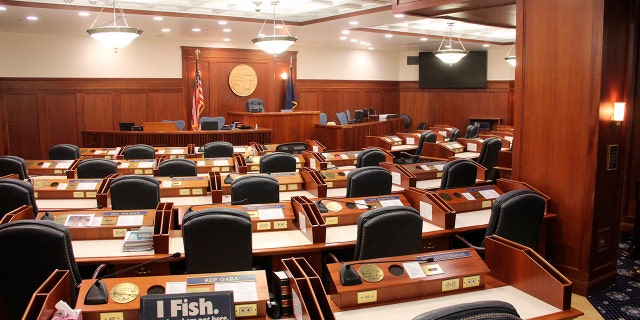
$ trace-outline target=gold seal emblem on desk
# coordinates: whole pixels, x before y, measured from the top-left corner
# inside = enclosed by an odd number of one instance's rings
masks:
[[[342,206],[340,203],[333,201],[326,203],[326,208],[332,212],[338,212],[342,210]]]
[[[132,283],[128,283],[120,283],[116,285],[111,289],[110,294],[111,299],[115,302],[124,304],[133,301],[139,294],[139,288],[136,284]]]
[[[384,277],[384,273],[380,267],[374,264],[366,264],[362,266],[358,269],[358,273],[362,279],[368,282],[377,282],[381,281]]]
[[[232,69],[229,75],[229,85],[231,90],[237,95],[243,97],[251,95],[255,90],[257,86],[257,74],[255,70],[250,66],[245,64],[239,64]]]

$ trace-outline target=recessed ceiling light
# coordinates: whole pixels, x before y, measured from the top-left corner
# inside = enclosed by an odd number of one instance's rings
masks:
[[[346,40],[349,39],[345,36],[342,36],[338,39],[342,40]]]
[[[358,43],[365,45],[367,45],[367,41],[361,41]]]
[[[490,47],[490,45],[488,44],[483,44],[483,47],[488,48],[486,47]]]
[[[223,38],[223,41],[226,42],[230,42],[231,41],[230,38]]]
[[[340,32],[345,35],[350,34],[350,31],[348,30],[344,30]]]
[[[81,11],[77,13],[79,14],[77,15],[85,17],[90,15],[90,13],[85,11]]]
[[[231,29],[229,28],[225,28],[221,30],[224,32],[231,32]]]
[[[0,6],[0,11],[5,11],[8,9],[6,7]]]
[[[394,17],[397,18],[402,18],[406,16],[403,14],[394,14]]]
[[[428,41],[428,38],[420,38],[420,41]]]
[[[169,32],[172,31],[168,28],[162,28],[161,31],[164,32]]]
[[[278,29],[282,29],[283,27],[283,25],[276,25],[275,28]]]
[[[350,42],[354,42],[354,43],[359,41],[356,39],[351,39]]]
[[[385,38],[391,38],[394,36],[391,34],[385,34]]]
[[[225,25],[229,22],[222,20],[217,22],[219,23],[217,24],[221,25]]]
[[[161,21],[165,19],[164,18],[160,16],[155,16],[154,15],[153,20],[157,21]]]
[[[202,30],[199,28],[193,28],[192,31],[195,32],[199,32]]]
[[[356,21],[350,21],[349,24],[352,25],[358,25],[358,22]]]
[[[372,47],[368,47],[368,50],[373,50],[376,48]]]
[[[35,21],[39,19],[38,17],[34,16],[27,16],[26,19],[28,20]]]

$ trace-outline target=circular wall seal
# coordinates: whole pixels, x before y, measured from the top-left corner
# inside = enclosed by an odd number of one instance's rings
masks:
[[[229,75],[229,85],[231,90],[237,95],[243,97],[251,95],[257,87],[257,74],[254,69],[250,66],[245,64],[241,64],[234,67],[231,71]]]

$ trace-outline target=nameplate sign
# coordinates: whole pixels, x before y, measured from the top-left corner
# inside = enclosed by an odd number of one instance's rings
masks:
[[[470,257],[471,255],[468,250],[465,250],[461,251],[457,251],[438,254],[437,254],[418,256],[416,258],[417,261],[426,261],[430,262],[437,261],[441,261],[454,259],[465,258]]]
[[[187,285],[196,285],[211,284],[227,282],[237,282],[256,281],[256,277],[255,274],[245,274],[241,275],[229,275],[217,276],[195,277],[191,277],[187,278]]]
[[[219,292],[205,292],[181,294],[175,294],[149,295],[141,296],[140,307],[140,319],[151,320],[161,319],[164,320],[198,320],[202,319],[213,320],[235,320],[235,312],[233,295],[233,291],[223,291]]]
[[[118,211],[110,211],[108,212],[103,212],[103,216],[112,216],[131,215],[146,215],[147,213],[147,211],[124,211],[126,212]]]

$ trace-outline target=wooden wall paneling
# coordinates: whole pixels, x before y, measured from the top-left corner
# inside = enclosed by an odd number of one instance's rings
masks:
[[[316,91],[308,89],[304,90],[296,89],[296,93],[298,101],[298,108],[301,108],[306,111],[312,111],[316,110],[327,113],[328,116],[327,111],[320,107],[319,98],[320,94]]]
[[[183,102],[182,91],[178,92],[149,92],[147,97],[148,101],[148,121],[177,120],[183,120],[187,123],[190,123],[190,116],[183,106]],[[185,128],[189,128],[186,125]]]
[[[346,90],[341,92],[342,96],[339,103],[338,108],[343,111],[349,109],[352,117],[354,116],[354,110],[358,108],[360,99],[360,92],[355,90]]]
[[[5,123],[9,133],[8,137],[7,154],[19,156],[28,159],[38,159],[40,156],[40,145],[38,105],[37,95],[33,94],[5,94],[5,100],[6,118]]]
[[[147,120],[150,113],[148,110],[147,97],[147,93],[139,93],[120,93],[114,95],[114,108],[119,122],[133,122],[137,125],[140,125]]]
[[[7,113],[5,99],[6,98],[4,94],[0,93],[0,119],[4,119],[0,123],[0,155],[4,155],[8,154],[8,141],[9,133],[7,125]]]
[[[333,121],[339,123],[336,113],[338,112],[345,111],[341,108],[340,93],[338,90],[321,90],[320,93],[320,98],[321,104],[319,107],[326,112],[328,117],[329,121]]]
[[[50,147],[56,144],[65,143],[79,145],[80,141],[78,138],[77,116],[76,95],[69,92],[69,94],[43,94],[38,96],[39,106],[39,117],[38,117],[40,124],[39,128],[40,136],[40,155],[39,159],[48,159],[48,151]]]
[[[78,95],[78,103],[80,111],[80,114],[84,114],[83,123],[83,130],[119,130],[119,122],[114,118],[113,109],[113,95],[108,93],[84,93]]]

